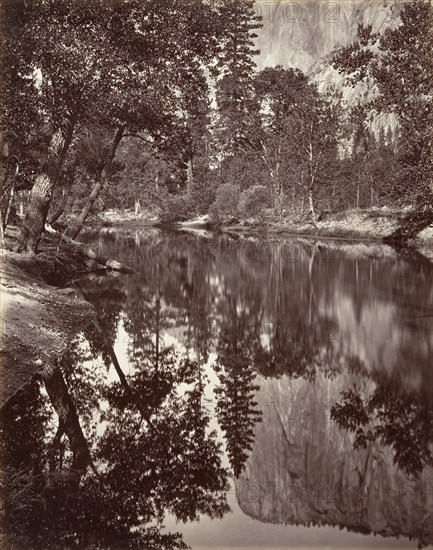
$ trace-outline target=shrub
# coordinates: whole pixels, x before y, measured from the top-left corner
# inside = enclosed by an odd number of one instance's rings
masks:
[[[264,186],[257,185],[246,190],[241,194],[239,202],[239,211],[241,215],[248,218],[262,215],[265,209],[270,206],[270,194],[267,188]]]
[[[237,214],[240,194],[239,186],[229,183],[221,185],[218,189],[217,188],[215,202],[211,205],[210,212],[214,218],[223,219],[238,215]]]
[[[168,195],[167,199],[162,206],[160,217],[161,221],[165,223],[173,223],[179,221],[183,221],[187,220],[190,216],[192,212],[192,207],[191,202],[186,196],[180,195]]]
[[[214,187],[207,181],[203,181],[199,180],[193,182],[191,188],[191,202],[194,206],[195,214],[200,215],[207,213],[215,199],[215,194]]]

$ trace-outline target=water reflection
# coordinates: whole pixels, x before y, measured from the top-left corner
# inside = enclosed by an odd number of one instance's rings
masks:
[[[221,463],[221,444],[217,441],[215,432],[207,430],[209,417],[201,406],[196,364],[180,357],[169,347],[161,351],[157,361],[149,360],[142,362],[132,375],[125,375],[118,364],[115,369],[119,380],[104,376],[104,361],[86,363],[77,342],[76,349],[64,359],[65,363],[43,376],[44,387],[50,400],[40,392],[40,381],[36,381],[7,404],[3,421],[3,466],[6,481],[5,524],[17,544],[24,548],[45,548],[55,544],[65,547],[118,548],[183,548],[182,536],[163,532],[163,520],[166,512],[183,521],[193,521],[201,514],[221,518],[228,510],[225,493],[228,473]],[[59,418],[56,428],[52,429],[55,412]],[[181,395],[178,390],[183,383],[186,387]]]
[[[356,531],[414,538],[422,545],[433,542],[431,523],[432,442],[431,387],[433,288],[433,268],[400,259],[389,249],[294,241],[260,242],[226,237],[205,239],[192,235],[151,231],[130,235],[118,232],[94,235],[102,252],[133,266],[138,274],[110,277],[94,274],[79,279],[75,289],[95,306],[98,321],[77,328],[77,343],[61,360],[7,404],[3,413],[2,463],[6,499],[2,522],[22,548],[45,548],[55,543],[68,547],[105,548],[183,548],[183,537],[164,528],[165,516],[188,522],[202,517],[223,518],[228,511],[226,489],[230,477],[236,478],[237,499],[244,513],[262,522],[333,525]],[[214,395],[209,407],[209,387]]]

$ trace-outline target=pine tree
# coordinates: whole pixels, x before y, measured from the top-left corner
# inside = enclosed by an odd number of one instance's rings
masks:
[[[216,84],[217,118],[217,132],[220,149],[223,156],[232,155],[243,145],[246,136],[251,114],[254,110],[255,101],[254,96],[253,78],[255,67],[253,57],[259,53],[254,47],[254,40],[257,36],[254,31],[261,26],[260,22],[261,18],[255,14],[253,0],[225,0],[220,12],[226,28],[226,36],[221,47],[217,67],[220,75]]]

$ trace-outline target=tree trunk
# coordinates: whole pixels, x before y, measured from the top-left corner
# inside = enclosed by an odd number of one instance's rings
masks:
[[[188,158],[187,167],[187,196],[189,197],[191,194],[193,182],[193,168],[192,157]]]
[[[313,195],[313,191],[312,187],[309,187],[308,191],[308,195],[310,211],[311,217],[314,225],[317,226],[317,219],[314,206]]]
[[[10,213],[11,211],[14,198],[15,186],[15,178],[12,182],[9,198],[7,207],[5,215],[3,222],[3,230],[5,230],[8,224]]]
[[[103,325],[97,316],[93,322],[102,339],[105,350],[109,354],[110,358],[120,382],[124,389],[129,399],[133,402],[139,404],[137,400],[137,395],[129,383],[120,365],[113,347],[107,340],[105,336],[105,331]],[[148,414],[139,406],[140,413],[148,425],[150,429],[154,430],[155,427]],[[79,291],[84,299],[90,303],[92,303],[87,297],[83,289],[80,284],[76,281],[75,286]]]
[[[50,225],[59,219],[63,213],[65,209],[68,199],[70,195],[71,187],[71,185],[67,185],[63,188],[62,195],[62,199],[57,209],[54,213],[50,218],[48,222]]]
[[[283,212],[284,193],[283,192],[283,186],[280,182],[279,199],[279,213],[281,219]]]
[[[94,203],[98,197],[110,172],[117,148],[123,136],[125,130],[125,126],[120,126],[117,130],[109,152],[106,159],[103,169],[99,178],[96,182],[76,222],[73,226],[70,232],[71,239],[74,239],[78,236],[87,217]]]
[[[57,134],[53,136],[47,163],[48,168],[45,172],[37,177],[30,193],[28,208],[24,220],[20,239],[15,251],[21,252],[23,250],[36,255],[39,242],[44,229],[52,196],[53,190],[59,179],[66,156],[73,137],[77,116],[75,114],[68,122],[66,134],[64,138]]]
[[[4,237],[3,222],[1,212],[1,207],[0,210],[0,237],[1,245],[3,248],[4,244]]]
[[[17,246],[17,251],[20,252],[23,250],[32,254],[36,254],[39,242],[44,228],[54,186],[54,180],[47,174],[37,177],[30,193],[29,202],[23,224],[20,240]]]
[[[126,273],[134,273],[134,270],[128,267],[117,261],[97,253],[93,250],[85,245],[78,242],[65,235],[58,232],[51,227],[47,226],[46,228],[48,232],[55,234],[59,236],[59,245],[63,242],[77,249],[80,253],[104,267],[109,269]]]

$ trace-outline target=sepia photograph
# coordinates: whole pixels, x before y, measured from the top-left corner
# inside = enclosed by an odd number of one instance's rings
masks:
[[[433,547],[433,0],[0,0],[0,273],[0,550],[413,550]]]

